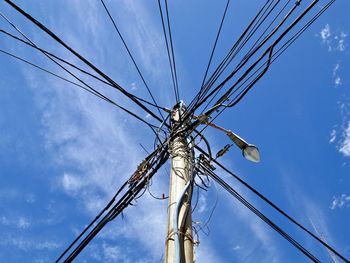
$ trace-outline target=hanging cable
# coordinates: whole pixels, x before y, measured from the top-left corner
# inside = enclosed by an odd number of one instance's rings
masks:
[[[119,85],[107,75],[104,73],[84,57],[67,44],[55,34],[51,31],[45,26],[18,6],[9,0],[3,0],[7,3],[22,15],[39,28],[47,34],[58,43],[69,51],[80,60],[88,66],[98,74],[113,85],[113,87],[119,91],[135,103],[152,117],[159,121],[162,121],[160,117],[159,117],[150,110],[138,100],[136,99],[134,95],[128,92]]]
[[[216,174],[211,170],[204,166],[200,166],[203,172],[208,173],[208,175],[220,185],[240,202],[256,215],[266,223],[274,230],[278,233],[294,246],[296,248],[311,260],[314,262],[320,263],[321,261],[315,257],[315,256],[299,243],[295,240],[288,234],[274,223],[256,208],[251,204],[242,196],[230,186]]]
[[[9,37],[26,45],[42,53],[67,65],[81,72],[82,73],[87,75],[99,81],[108,86],[113,87],[113,85],[97,76],[80,68],[68,61],[57,56],[52,53],[48,52],[48,51],[37,46],[31,43],[32,41],[20,31],[17,31],[24,36],[30,40],[26,41],[2,29],[0,29],[0,33],[1,33]],[[165,107],[161,107],[150,102],[139,97],[135,96],[138,100],[147,104],[160,110],[166,111]],[[0,16],[4,17],[6,19],[3,15],[0,11]],[[20,30],[16,27],[15,28],[16,30]]]
[[[126,181],[118,190],[111,200],[110,201],[100,212],[83,230],[76,238],[62,253],[57,259],[55,262],[59,262],[62,258],[76,243],[87,231],[89,229],[94,225],[97,220],[101,217],[103,213],[107,211],[115,201],[117,197],[120,193],[126,186],[128,183],[128,181]]]
[[[253,26],[270,1],[271,0],[267,0],[265,3],[255,16],[250,23],[245,29],[243,33],[242,33],[229,52],[222,61],[205,84],[205,89],[201,92],[198,93],[191,102],[189,106],[189,109],[195,108],[197,104],[204,94],[206,94],[208,90],[208,89],[213,85],[209,83],[213,83],[217,80],[213,80],[214,78],[217,79],[221,73],[224,69],[223,69],[230,59],[230,57],[232,61],[232,55],[239,45],[244,39],[249,32],[251,31]]]
[[[166,13],[167,25],[169,37],[170,49],[172,61],[174,74],[175,84],[175,88],[177,97],[176,102],[178,104],[180,100],[179,88],[178,84],[178,80],[177,75],[175,58],[173,44],[172,36],[170,19],[168,7],[168,2],[169,1],[165,0],[165,7]]]
[[[214,53],[216,49],[217,43],[220,36],[221,31],[226,15],[230,2],[230,0],[228,0],[226,4],[222,18],[220,24],[216,37],[212,50],[210,56],[206,69],[201,85],[201,88],[199,92],[200,93],[204,86],[204,84],[206,80],[207,76],[212,60]]]
[[[197,146],[195,148],[200,152],[203,154],[218,166],[233,177],[252,192],[269,205],[273,208],[283,216],[299,228],[316,240],[322,245],[324,246],[335,254],[340,258],[346,262],[350,262],[348,260],[333,248],[301,224],[293,218],[280,208],[274,203],[265,196],[258,191],[253,187],[246,182],[215,159],[211,158],[210,157],[204,150]]]
[[[163,33],[167,51],[168,58],[171,74],[173,84],[173,88],[175,96],[176,104],[180,103],[179,102],[179,98],[176,87],[175,77],[173,65],[170,53],[170,51],[167,34],[166,31],[164,18],[161,4],[160,0],[158,0],[158,7],[162,24]]]
[[[64,81],[76,86],[102,99],[104,99],[103,98],[89,89],[84,86],[74,82],[55,73],[44,68],[25,59],[14,54],[1,49],[0,48],[0,52],[8,56],[18,60],[34,67],[46,73]]]
[[[156,101],[154,97],[139,68],[129,48],[124,39],[113,18],[111,14],[103,0],[100,0],[105,10],[115,29],[125,48],[136,69],[150,96],[154,104],[157,105],[158,109],[158,111],[164,122],[164,117],[160,110]]]
[[[146,186],[147,182],[160,168],[164,164],[168,157],[167,147],[161,148],[161,152],[159,152],[159,149],[147,158],[153,158],[152,156],[157,153],[156,157],[151,163],[149,168],[145,172],[144,178],[136,183],[131,184],[129,188],[121,198],[110,208],[106,214],[86,236],[64,260],[64,262],[72,262],[90,242],[104,227],[108,223],[117,217],[126,207],[130,205],[137,195]],[[63,258],[63,255],[60,259],[55,261],[57,263]],[[68,253],[66,252],[64,255]]]

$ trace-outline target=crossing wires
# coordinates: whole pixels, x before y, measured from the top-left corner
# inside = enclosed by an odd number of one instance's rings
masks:
[[[161,20],[162,28],[166,46],[168,59],[170,67],[171,75],[173,84],[173,88],[176,102],[176,104],[178,104],[180,100],[178,81],[177,75],[175,58],[173,44],[172,37],[170,20],[167,0],[165,0],[165,19],[164,16],[161,1],[162,0],[158,0],[158,6]]]

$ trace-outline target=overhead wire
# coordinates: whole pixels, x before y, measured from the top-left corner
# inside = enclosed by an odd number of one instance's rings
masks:
[[[238,84],[240,82],[245,81],[246,76],[255,68],[264,57],[264,56],[268,55],[268,63],[263,64],[262,66],[265,66],[265,70],[259,76],[246,86],[234,102],[230,105],[231,107],[238,103],[247,93],[253,86],[262,76],[264,74],[271,63],[272,59],[271,53],[275,50],[273,49],[296,24],[317,4],[318,0],[314,0],[288,27],[265,51],[253,64],[249,69],[245,71],[241,77],[225,92],[225,94],[215,103],[216,104],[204,113],[208,117],[216,111],[221,107],[219,111],[213,119],[214,121],[228,106],[223,106],[223,102],[225,102],[232,91]],[[328,4],[319,11],[311,20],[317,19],[321,14],[333,4],[335,0],[330,0]],[[191,130],[199,125],[201,121],[197,120],[188,126],[188,130]],[[286,48],[287,48],[291,45],[287,45]],[[207,127],[207,124],[202,130]],[[301,33],[305,31],[305,28]]]
[[[292,0],[288,0],[277,14],[270,23],[260,36],[252,46],[244,57],[245,58],[248,56],[251,51],[255,48],[257,44],[265,34],[267,31],[273,24],[280,15],[285,9],[290,2]],[[212,102],[217,96],[221,90],[217,90],[210,99],[204,107],[201,112],[202,115]],[[249,33],[245,40],[241,45],[242,48],[253,35],[256,32],[250,32],[252,33]],[[240,50],[239,48],[231,58],[229,62],[231,62],[235,56],[236,55],[237,55]],[[279,2],[278,2],[274,5],[272,10],[268,12],[268,16],[270,14]],[[226,66],[222,68],[221,72],[222,72],[227,68],[228,64],[226,64]],[[255,31],[261,26],[261,24],[257,26],[255,26]],[[264,22],[266,20],[266,16],[265,18],[260,23]],[[216,82],[217,78],[215,78]],[[214,83],[214,79],[213,82],[211,83]]]
[[[274,230],[284,238],[307,257],[314,262],[320,263],[321,261],[317,258],[308,250],[277,225],[261,212],[249,202],[241,195],[229,185],[215,173],[213,171],[202,165],[199,165],[203,172],[208,173],[208,175],[220,185],[229,193],[245,206],[256,215],[266,223]]]
[[[162,122],[162,119],[150,110],[143,104],[132,94],[128,92],[107,75],[104,73],[88,60],[61,39],[44,25],[33,17],[11,1],[9,0],[3,0],[7,3],[18,12],[25,17],[36,26],[47,34],[58,43],[70,52],[81,61],[88,66],[98,74],[113,85],[113,87],[119,91],[131,100],[136,104],[142,109],[155,119]]]
[[[84,74],[85,74],[101,82],[106,85],[113,87],[113,85],[105,80],[104,80],[97,76],[83,69],[64,59],[59,57],[56,55],[44,49],[39,47],[36,45],[34,45],[30,42],[20,38],[6,31],[7,30],[0,29],[0,33],[1,33],[34,49],[41,52],[46,55],[59,61],[79,71]],[[150,102],[137,96],[134,97],[138,99],[138,100],[158,109],[162,110],[166,112],[166,108],[162,107],[161,107]],[[18,29],[19,30],[16,26],[9,21],[15,28],[17,32]],[[0,16],[1,16],[6,19],[4,15],[0,12]]]
[[[347,259],[332,247],[317,236],[292,217],[264,195],[257,190],[237,175],[231,171],[218,161],[217,160],[210,157],[208,153],[207,153],[202,149],[198,146],[194,147],[202,154],[204,154],[207,158],[224,171],[229,174],[239,182],[262,200],[272,207],[274,209],[283,216],[300,229],[302,230],[328,249],[331,251],[340,258],[346,262],[350,261]]]
[[[252,22],[256,19],[258,20],[255,22],[250,24],[246,30],[241,37],[248,34],[235,52],[229,60],[229,56],[226,57],[226,65],[222,63],[223,69],[217,73],[219,74],[215,77],[215,81],[227,66],[238,53],[241,49],[253,35],[256,31],[266,19],[267,17],[277,5],[279,2],[278,0],[272,7],[270,11],[269,9],[274,2],[274,1],[268,5],[266,10],[264,10],[266,6],[269,1],[267,1]],[[250,58],[256,53],[259,48],[263,46],[264,42],[265,44],[269,38],[274,35],[274,34],[294,11],[299,5],[301,1],[297,1],[293,7],[279,24],[270,34],[269,36],[265,38],[263,42],[251,52],[245,56],[234,70],[223,82],[216,87],[216,90],[212,91],[206,98],[212,97],[204,109],[210,104],[214,97],[216,97],[220,90],[227,81],[235,75],[238,70],[242,68],[243,65],[247,63]],[[280,11],[277,16],[286,8],[283,6],[281,11]],[[251,27],[250,33],[247,29]],[[268,27],[268,29],[271,25],[271,22]],[[277,18],[275,17],[274,21]],[[260,17],[261,11],[262,13]],[[205,100],[207,99],[202,99]]]
[[[201,85],[201,91],[203,87],[207,77],[208,72],[210,68],[214,53],[215,53],[216,48],[221,32],[225,19],[226,15],[230,2],[230,0],[227,0],[227,2],[222,17],[218,30],[214,43],[212,49],[207,66],[205,72]]]
[[[103,214],[103,213],[107,211],[115,201],[117,197],[126,186],[127,186],[128,182],[127,180],[117,191],[113,197],[109,202],[99,213],[81,232],[72,242],[59,256],[56,260],[55,262],[59,262],[64,256],[77,242],[87,231],[87,230],[91,228],[95,223]]]
[[[191,102],[189,106],[191,110],[199,101],[203,95],[204,94],[205,94],[212,84],[219,76],[223,70],[223,69],[229,62],[232,55],[239,45],[249,33],[259,17],[264,10],[267,5],[270,1],[271,0],[267,0],[265,3],[255,16],[251,21],[244,31],[233,45],[231,49],[212,74],[210,78],[207,81],[205,85],[205,90],[201,89],[201,90],[194,98]]]
[[[107,102],[124,111],[135,118],[147,125],[153,132],[157,137],[155,130],[158,127],[146,121],[142,118],[137,115],[126,108],[118,104],[112,100],[96,90],[84,82],[73,74],[70,74],[84,84],[86,87],[82,85],[78,84],[60,76],[33,63],[8,52],[1,50],[2,53],[17,59],[28,64],[45,72],[70,83],[81,88],[97,97]]]
[[[0,52],[8,56],[18,60],[34,67],[46,73],[64,81],[81,88],[88,92],[93,94],[93,95],[97,96],[102,99],[104,99],[89,89],[84,86],[72,81],[57,74],[38,65],[33,63],[26,59],[18,56],[14,54],[9,52],[2,49],[0,49]]]
[[[168,158],[167,146],[165,144],[165,148],[160,148],[149,156],[146,158],[153,158],[154,154],[157,154],[156,158],[152,161],[150,166],[147,172],[142,179],[142,180],[135,184],[130,184],[129,188],[119,200],[110,208],[108,210],[104,216],[84,238],[64,260],[64,262],[72,262],[91,241],[108,223],[116,218],[126,207],[130,205],[137,195],[146,185],[148,180],[155,174]],[[64,255],[54,262],[58,263],[69,251],[65,251]],[[111,200],[112,203],[117,200]],[[69,248],[72,249],[73,245]],[[84,235],[80,235],[80,239],[81,237]],[[77,244],[76,240],[74,244]]]
[[[66,72],[85,86],[83,89],[87,91],[105,101],[113,105],[127,113],[145,124],[149,127],[156,136],[159,140],[159,138],[154,128],[158,128],[156,126],[148,122],[131,111],[124,107],[120,105],[97,90],[70,71],[60,63],[56,60],[62,61],[66,61],[55,56],[53,57],[49,54],[40,48],[28,37],[13,23],[4,15],[0,11],[0,16],[16,30],[22,37],[26,39],[26,41],[13,35],[9,33],[4,30],[0,29],[0,33],[1,32],[17,40],[27,44],[32,47],[37,49],[42,53],[50,60]],[[34,64],[24,60],[20,59],[22,61],[27,63],[28,62],[34,66]],[[58,78],[57,74],[51,73],[53,74]],[[34,67],[39,68],[38,65]],[[44,71],[48,73],[45,69]],[[74,82],[68,81],[72,83]],[[81,86],[83,85],[78,85]]]
[[[176,102],[177,105],[179,102],[179,96],[177,91],[177,87],[174,69],[172,59],[172,57],[170,53],[170,50],[168,38],[166,31],[165,21],[163,13],[162,6],[160,0],[158,0],[158,7],[162,24],[162,28],[165,42],[167,51],[168,58],[171,74],[173,84],[173,88]]]
[[[196,105],[196,109],[201,105],[218,90],[222,88],[244,65],[248,63],[249,59],[265,44],[269,38],[271,38],[296,9],[300,4],[296,4],[301,0],[298,0],[279,24],[269,36],[269,37],[265,39],[263,43],[262,43],[254,49],[248,57],[244,58],[232,72],[219,84],[207,95]],[[268,47],[258,60],[255,61],[252,66],[250,66],[248,70],[246,70],[236,83],[242,80],[261,60],[265,56],[266,56],[271,49],[290,31],[290,29],[294,27],[304,16],[317,2],[319,0],[315,0],[292,24],[278,37],[270,47]],[[236,85],[232,85],[221,97],[215,105],[225,100]]]
[[[273,51],[274,45],[270,46],[270,48],[265,51],[264,54],[258,62],[260,62],[264,55],[269,54],[267,62],[264,62],[262,66],[268,66],[276,59],[293,43],[306,29],[306,28],[310,26],[312,24],[307,24],[291,38],[282,46],[282,49],[279,49],[277,52],[273,53]],[[247,87],[250,87],[242,90],[238,97],[235,97],[233,101],[229,104],[225,106],[224,104],[222,111],[220,113],[227,108],[236,105],[244,96],[249,89],[250,88],[254,85],[259,78],[256,77],[252,82],[249,83]],[[298,243],[290,237],[289,236],[284,234],[283,231],[278,233],[280,233],[283,236],[293,244],[306,255],[310,257],[310,259],[313,259],[311,254],[308,254],[308,251],[304,250],[303,249],[302,247],[298,247]],[[190,108],[190,112],[194,111],[195,110],[200,106],[197,105],[201,103],[197,103],[192,107]],[[170,23],[168,15],[167,4],[167,0],[166,3],[166,7],[168,23],[169,31],[171,35],[170,28]],[[269,38],[264,38],[264,40],[263,41],[259,43],[258,47],[261,46],[263,45],[261,44],[265,44],[268,39]],[[224,95],[222,96],[215,105],[218,105],[220,102],[222,106]],[[247,58],[248,57],[250,57],[250,52],[253,50],[251,50],[247,53],[248,55],[246,58],[246,55],[242,61]],[[315,0],[309,7],[315,5],[313,4],[319,1],[317,0]],[[232,93],[227,93],[226,91],[227,96],[225,97],[228,97],[232,95]],[[205,97],[204,97],[198,102],[202,102]],[[333,0],[328,3],[332,3],[336,0]],[[12,1],[4,0],[8,3]],[[248,73],[254,69],[254,68],[250,67],[251,70]],[[253,65],[258,65],[258,63],[254,63]],[[247,74],[244,76],[253,76]],[[244,79],[239,78],[242,82]],[[283,50],[280,53],[279,52],[278,54],[279,50]],[[277,230],[279,229],[277,227],[275,230],[278,232]],[[266,32],[266,30],[265,30],[263,34],[267,33]],[[197,94],[203,96],[199,93],[202,93],[200,92]],[[209,98],[213,93],[210,93],[210,94]],[[172,56],[174,57],[174,55],[172,52]],[[159,5],[160,3],[160,1],[158,0]],[[325,10],[321,9],[323,10],[322,14]],[[312,23],[315,21],[314,19]],[[273,36],[271,34],[271,33],[269,35]],[[260,37],[258,40],[260,41]],[[279,41],[277,41],[276,45]],[[257,42],[253,45],[255,46],[255,45]],[[178,91],[177,89],[177,93],[178,95]],[[242,201],[244,202],[244,198]],[[259,36],[262,37],[263,35]],[[255,49],[254,47],[253,52]],[[108,78],[107,81],[109,82]],[[113,85],[115,84],[110,83]],[[216,118],[219,114],[215,117]],[[100,1],[104,2],[102,0]],[[329,4],[328,8],[330,6]],[[270,23],[269,27],[271,25]],[[282,36],[284,34],[283,32]],[[277,55],[276,56],[276,57],[273,56]],[[244,80],[247,81],[247,79]],[[214,111],[210,112],[213,113],[213,112]],[[249,205],[249,204],[250,203],[246,204]],[[268,219],[267,222],[269,222]],[[204,80],[206,77],[205,75],[205,77]],[[178,89],[178,84],[177,87]],[[232,87],[229,89],[230,90]],[[314,261],[317,262],[319,261]]]
[[[114,27],[126,50],[135,67],[151,98],[154,104],[157,105],[158,108],[157,108],[160,115],[164,122],[164,117],[158,106],[158,105],[148,85],[145,80],[145,79],[138,66],[129,48],[114,19],[104,1],[105,0],[100,0],[106,12]]]
[[[270,62],[270,64],[271,64],[283,54],[305,31],[307,29],[316,21],[318,17],[324,13],[335,1],[336,0],[331,0],[304,25],[304,26],[291,37],[274,53]],[[239,88],[246,84],[256,73],[264,67],[265,67],[268,62],[269,61],[266,61],[258,68],[245,80],[238,86]],[[211,121],[214,121],[227,107],[228,106],[224,106]],[[243,90],[243,91],[248,88],[246,87],[251,87],[253,82],[254,82],[255,84],[256,80],[254,80],[248,84]],[[208,126],[206,126],[199,132],[203,132],[203,131]],[[241,91],[239,95],[243,95]],[[232,94],[236,93],[234,91]]]
[[[174,52],[173,44],[171,27],[170,18],[168,7],[168,2],[169,1],[165,0],[165,6],[167,25],[169,37],[170,49],[172,60],[173,67],[174,71],[174,75],[177,97],[176,103],[178,104],[180,100],[179,88],[177,74],[175,57]]]

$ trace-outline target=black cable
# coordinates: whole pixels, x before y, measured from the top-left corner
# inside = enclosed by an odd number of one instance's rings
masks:
[[[245,39],[249,36],[251,30],[252,31],[253,30],[260,19],[259,17],[265,13],[264,9],[265,11],[266,6],[270,7],[272,3],[268,6],[269,1],[271,0],[267,0],[266,2],[256,15],[235,43],[228,54],[226,56],[216,69],[210,78],[206,83],[205,85],[205,89],[198,93],[194,98],[191,103],[189,107],[189,111],[188,115],[191,116],[196,108],[198,108],[198,103],[203,95],[205,95],[208,91],[212,84],[209,83],[214,83],[221,73],[226,67],[228,62],[229,63],[232,59],[232,53],[234,57],[237,53],[238,52],[234,53],[234,52],[240,44]],[[219,92],[218,90],[214,96],[215,97]],[[197,123],[193,126],[198,125]]]
[[[270,28],[276,20],[281,14],[285,9],[290,2],[292,0],[288,0],[284,5],[280,11],[276,14],[274,18],[263,32],[260,36],[254,43],[248,52],[246,56],[248,56],[253,49],[254,49],[261,39]]]
[[[296,18],[291,24],[274,42],[270,47],[270,49],[267,49],[258,61],[268,54],[268,63],[267,63],[264,71],[251,83],[242,91],[240,95],[235,98],[233,102],[229,103],[231,104],[226,107],[232,107],[238,103],[247,93],[252,86],[257,82],[266,71],[271,63],[271,60],[273,49],[283,38],[307,13],[315,6],[318,1],[319,0],[316,0],[310,4],[304,11],[301,15]],[[232,91],[235,85],[240,81],[241,81],[241,77],[228,91],[229,92],[225,93],[227,98],[230,96],[229,93],[230,89]],[[250,67],[247,71],[252,71],[250,70],[254,67]],[[332,4],[328,5],[327,4],[327,9],[330,5]],[[255,62],[254,66],[258,64],[256,63]]]
[[[76,238],[66,249],[66,250],[62,252],[62,253],[57,259],[55,262],[59,262],[62,258],[75,244],[86,232],[94,223],[101,217],[103,213],[107,211],[114,202],[115,202],[116,198],[120,193],[126,186],[128,183],[128,181],[126,181],[118,190],[110,201],[100,212],[83,230]]]
[[[174,73],[174,71],[170,54],[168,39],[166,32],[165,24],[164,20],[163,13],[160,0],[158,0],[158,7],[162,24],[163,33],[166,46],[168,58],[171,74],[173,84],[173,88],[175,96],[176,104],[178,103],[178,99],[175,80]]]
[[[194,147],[208,158],[210,158],[209,160],[212,161],[218,166],[233,177],[243,185],[268,204],[291,222],[297,226],[302,230],[308,234],[340,258],[346,262],[350,262],[348,260],[333,248],[321,239],[318,237],[305,227],[289,215],[283,210],[265,196],[234,173],[228,169],[223,165],[215,159],[211,158],[205,151],[198,146]]]
[[[316,5],[319,0],[314,0],[291,24],[273,43],[270,47],[266,49],[259,59],[254,62],[252,66],[250,66],[248,70],[246,70],[243,74],[221,97],[215,104],[216,105],[206,112],[205,115],[210,116],[213,112],[217,111],[220,106],[227,100],[230,95],[232,91],[237,85],[239,83],[244,80],[247,75],[253,70],[266,55],[268,55],[268,60],[271,64],[271,54],[273,51],[274,46],[276,46],[284,37],[303,17]],[[249,88],[241,93],[242,96],[238,97],[238,101],[234,105],[244,97],[247,93],[250,88],[255,84],[256,80],[252,85],[248,86]],[[191,130],[201,123],[197,120],[192,123],[192,124],[188,126],[188,130]],[[220,84],[216,89],[211,92],[206,98],[210,97],[216,90],[221,88]],[[268,69],[269,64],[266,65],[266,70],[262,72],[262,74],[258,76],[259,80],[265,72],[266,73],[267,67]],[[205,100],[205,99],[198,103],[197,104],[197,109]],[[214,119],[218,117],[223,111],[226,107],[220,111]],[[295,5],[289,12],[289,15],[296,7]],[[283,19],[286,20],[288,15]],[[329,2],[333,2],[333,0]],[[225,81],[221,82],[224,83]],[[191,109],[194,110],[196,109]]]
[[[119,85],[107,75],[104,73],[84,57],[67,44],[55,34],[51,31],[45,26],[18,6],[9,0],[3,0],[7,3],[22,15],[39,28],[64,47],[80,60],[86,64],[98,74],[113,85],[113,87],[119,91],[130,99],[151,116],[157,120],[162,121],[159,117],[155,114],[139,101],[135,97],[134,95],[128,92]]]
[[[267,41],[268,39],[272,37],[287,19],[294,11],[298,5],[298,1],[285,17],[267,38],[257,47],[248,55],[246,55],[243,59],[229,76],[221,83],[205,98],[203,98],[204,101],[208,98],[214,94],[214,97],[219,93],[220,89],[224,86],[226,82],[234,76],[248,61]],[[235,52],[224,67],[221,72],[222,72],[238,53],[247,42],[266,19],[268,15],[272,12],[279,2],[279,1],[269,10],[274,1],[273,1],[262,14],[261,16],[251,30],[251,31],[245,38],[245,39],[238,49]],[[262,11],[265,7],[265,6],[260,10]],[[216,79],[217,79],[219,75],[217,75]],[[213,99],[212,97],[211,102]]]
[[[230,2],[230,0],[228,0],[226,5],[224,11],[219,27],[214,44],[212,49],[208,63],[206,69],[201,85],[201,89],[203,88],[208,72],[211,64],[214,53],[216,49],[217,43],[220,36],[222,27],[225,19],[226,15]]]
[[[152,153],[148,158],[153,158],[154,154],[158,153],[158,155],[152,162],[148,171],[147,175],[145,174],[141,181],[136,184],[131,184],[128,190],[107,213],[99,222],[86,236],[75,248],[65,259],[64,262],[72,262],[91,241],[103,228],[106,224],[116,218],[126,207],[130,205],[140,191],[144,188],[148,181],[158,171],[160,167],[164,164],[168,157],[167,147],[161,148],[161,152],[158,150]],[[59,261],[57,259],[56,263]]]
[[[316,21],[316,19],[326,11],[335,1],[336,0],[331,0],[311,19],[309,20],[307,24],[303,27],[296,33],[284,44],[277,50],[275,54],[272,55],[273,59],[268,63],[272,63],[278,58],[294,43],[309,26]],[[268,61],[264,63],[257,69],[242,83],[237,87],[240,88],[250,79],[263,67],[265,67],[268,62]],[[211,121],[214,121],[227,107],[228,106],[224,106]],[[249,84],[241,91],[239,95],[240,95],[244,92],[247,87],[251,85],[254,80]],[[199,132],[201,133],[206,129],[208,125],[207,125]],[[191,125],[195,128],[197,124],[198,126],[198,122]],[[232,94],[235,93],[236,89]]]
[[[155,128],[159,128],[158,127],[146,121],[142,118],[137,115],[124,107],[118,104],[95,89],[86,83],[71,72],[64,67],[58,62],[54,59],[50,57],[48,58],[51,60],[57,65],[60,67],[84,85],[84,86],[78,84],[73,82],[45,69],[15,55],[9,53],[5,51],[2,51],[2,53],[6,54],[22,61],[48,73],[57,77],[61,79],[69,82],[72,84],[82,88],[86,91],[107,102],[126,112],[127,113],[145,124],[153,131],[153,132],[157,137],[157,133],[155,132]]]
[[[212,84],[210,83],[214,83],[224,69],[223,69],[230,59],[230,58],[236,49],[244,39],[249,32],[250,31],[251,31],[253,26],[256,22],[260,15],[264,10],[270,1],[271,0],[267,0],[266,2],[251,21],[247,27],[245,29],[238,39],[234,44],[231,49],[213,73],[205,85],[205,90],[203,93],[202,91],[198,93],[192,101],[189,106],[191,109],[197,104],[203,95],[204,94],[205,94]]]
[[[103,98],[89,89],[83,86],[59,75],[42,67],[27,60],[4,50],[0,49],[0,52],[13,58],[23,62],[36,68],[48,74],[56,77],[73,85],[77,86],[83,89],[88,92],[89,92],[98,97],[102,99],[104,99]]]
[[[266,223],[274,230],[278,233],[294,246],[296,248],[306,256],[314,262],[320,263],[321,261],[315,257],[315,256],[299,243],[283,230],[274,223],[267,217],[262,213],[255,207],[250,203],[241,195],[229,185],[215,173],[213,171],[202,165],[200,165],[200,168],[205,172],[214,180],[233,196],[251,211]]]
[[[82,69],[70,62],[55,55],[54,54],[31,43],[32,42],[31,40],[27,41],[26,41],[2,29],[0,29],[0,33],[1,33],[18,41],[36,50],[41,52],[45,55],[60,61],[65,64],[97,80],[108,86],[112,87],[114,86],[110,83],[93,74]],[[139,97],[135,96],[136,99],[149,105],[157,108],[164,111],[168,111],[163,107],[161,107],[150,102]],[[18,28],[13,25],[0,11],[0,16],[1,16],[7,20],[21,35],[27,38]]]
[[[166,14],[168,29],[169,36],[170,48],[173,65],[175,82],[176,86],[176,90],[177,96],[176,103],[178,104],[180,100],[179,88],[178,83],[177,75],[175,58],[173,46],[172,36],[171,29],[170,18],[168,9],[168,5],[167,0],[165,0],[165,6]]]
[[[229,64],[238,53],[252,36],[256,31],[259,28],[269,15],[275,8],[279,2],[279,0],[265,16],[259,24],[254,26],[255,30],[248,34],[248,35],[238,50],[234,53],[229,61],[226,65],[227,66],[223,67],[220,74],[226,69]],[[257,44],[265,34],[267,31],[280,15],[285,9],[291,0],[288,0],[282,8],[270,23],[268,26],[260,36],[255,42],[244,57],[243,59],[245,59],[251,52],[256,46]],[[213,95],[211,98],[204,107],[201,112],[202,115],[204,111],[205,111],[216,97],[219,94],[220,90],[217,90]],[[219,72],[216,79],[215,77],[215,81],[213,80],[212,84],[216,81],[219,76]],[[268,9],[264,11],[263,16],[267,11]],[[272,2],[270,5],[271,6]]]
[[[197,104],[197,109],[201,105],[211,96],[218,90],[222,88],[250,59],[267,41],[270,38],[275,34],[280,27],[288,18],[295,10],[298,6],[297,2],[284,18],[264,42],[254,49],[254,50],[249,56],[239,63],[239,65],[215,88],[205,97]],[[319,0],[315,0],[291,25],[287,28],[261,56],[248,70],[244,72],[243,76],[239,78],[239,80],[235,83],[242,81],[247,74],[252,70],[265,55],[267,55],[271,48],[272,47],[279,43],[282,38],[298,23],[318,1]],[[222,96],[215,105],[221,103],[226,100],[228,96],[235,86],[235,85],[228,89]]]
[[[158,105],[151,91],[142,74],[129,48],[124,39],[113,18],[110,12],[105,4],[103,0],[100,0],[104,8],[114,27],[123,44],[127,51],[127,52],[133,63],[147,90],[154,104],[158,107],[158,111],[164,122],[164,117],[160,110]]]

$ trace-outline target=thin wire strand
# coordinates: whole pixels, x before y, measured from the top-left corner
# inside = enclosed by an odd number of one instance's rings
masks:
[[[202,89],[206,80],[207,76],[212,60],[213,56],[215,52],[216,48],[221,32],[222,26],[223,26],[226,15],[230,2],[230,0],[228,0],[226,4],[222,18],[220,24],[216,37],[212,50],[210,56],[206,69],[201,85],[201,89]]]
[[[161,122],[163,120],[150,110],[138,100],[136,99],[134,95],[128,92],[107,75],[98,68],[79,53],[61,39],[44,25],[37,20],[18,6],[9,0],[3,0],[7,3],[18,12],[25,17],[36,26],[47,34],[58,43],[70,52],[81,61],[88,66],[107,81],[111,83],[115,89],[116,89],[131,100],[151,116],[157,120]]]
[[[314,262],[320,263],[321,261],[318,259],[309,251],[303,246],[299,243],[283,230],[274,223],[255,207],[250,203],[241,195],[229,185],[215,173],[213,171],[202,165],[200,167],[214,180],[233,196],[240,202],[256,215],[266,223],[274,230],[278,233],[294,246],[296,248],[306,256]]]
[[[178,104],[180,100],[179,88],[178,84],[178,80],[177,75],[175,58],[173,44],[171,29],[170,17],[169,15],[168,4],[167,0],[165,0],[165,4],[166,16],[168,28],[169,38],[171,55],[173,64],[174,72],[174,74],[177,97],[176,101],[177,103]]]
[[[169,64],[171,72],[172,81],[173,83],[173,87],[176,103],[177,105],[179,102],[179,97],[177,92],[176,85],[175,77],[173,65],[170,53],[170,50],[166,30],[164,18],[162,8],[160,0],[158,0],[158,8],[160,13],[160,17],[161,19],[163,32],[164,38],[166,45],[167,52]]]
[[[309,230],[293,218],[283,210],[265,196],[237,175],[231,171],[218,161],[216,159],[212,158],[202,149],[198,146],[195,148],[208,158],[224,171],[229,174],[252,192],[278,212],[287,219],[306,233],[308,234],[316,240],[322,245],[324,246],[335,254],[340,258],[346,262],[350,262],[348,260],[333,248],[321,239],[314,234]]]
[[[100,0],[106,12],[114,27],[126,50],[135,67],[151,98],[153,102],[157,107],[159,113],[163,120],[164,122],[164,117],[161,111],[160,110],[158,105],[148,85],[145,80],[145,79],[138,66],[129,48],[116,23],[111,14],[104,1],[102,0]]]

